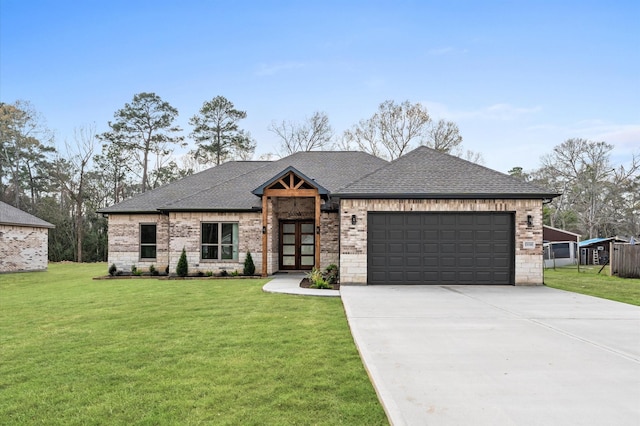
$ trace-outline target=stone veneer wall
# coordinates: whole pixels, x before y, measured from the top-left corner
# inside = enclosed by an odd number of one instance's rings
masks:
[[[118,270],[125,270],[130,271],[133,265],[142,270],[148,269],[153,264],[158,270],[163,271],[169,263],[169,251],[168,216],[160,214],[109,214],[108,231],[108,265],[115,264]],[[140,224],[157,224],[157,235],[156,244],[157,248],[155,260],[139,259]]]
[[[37,271],[43,271],[47,269],[48,259],[48,228],[11,225],[0,225],[0,272],[14,272]]]
[[[169,215],[170,238],[170,250],[171,256],[169,264],[171,272],[175,272],[180,254],[184,246],[186,252],[190,272],[203,271],[210,271],[215,272],[224,269],[230,272],[236,270],[242,274],[247,251],[250,251],[256,268],[256,273],[260,273],[262,262],[262,226],[260,213],[245,212],[176,212]],[[205,260],[200,260],[201,230],[201,222],[238,222],[238,261],[227,260],[223,261]]]
[[[341,283],[367,284],[367,212],[372,211],[476,212],[515,212],[515,285],[538,285],[543,283],[542,200],[514,200],[504,199],[482,200],[409,200],[393,199],[385,200],[342,199],[340,205],[340,267]],[[534,249],[523,249],[523,241],[532,241],[536,244]],[[527,215],[533,216],[533,227],[527,227]],[[357,218],[357,225],[351,225],[351,217],[354,213]]]
[[[217,272],[222,269],[242,272],[247,250],[251,252],[257,274],[262,270],[262,216],[260,212],[172,212],[168,216],[160,214],[109,214],[109,246],[108,259],[109,265],[114,264],[120,270],[130,270],[134,265],[139,269],[146,270],[152,264],[162,272],[168,265],[170,272],[174,273],[183,247],[185,248],[190,272],[205,271]],[[200,222],[237,222],[239,234],[238,261],[212,261],[200,259]],[[269,202],[268,226],[269,230],[268,274],[278,271],[279,229],[279,219],[314,219],[313,198],[297,198],[294,209],[293,198],[278,198]],[[321,268],[325,267],[331,263],[338,263],[339,225],[339,216],[337,212],[321,212]],[[139,260],[139,224],[148,224],[157,223],[157,258],[153,260]]]

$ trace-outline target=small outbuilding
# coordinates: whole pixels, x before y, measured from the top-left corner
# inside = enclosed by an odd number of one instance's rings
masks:
[[[43,271],[47,269],[48,259],[48,230],[55,227],[54,225],[3,202],[0,202],[0,273],[12,272]]]
[[[605,238],[594,238],[580,242],[579,244],[580,252],[580,263],[584,265],[602,265],[608,263],[610,255],[611,243],[625,243],[628,241],[619,237],[609,237]]]

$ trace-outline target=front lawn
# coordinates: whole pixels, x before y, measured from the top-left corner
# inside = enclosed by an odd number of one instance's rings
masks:
[[[107,264],[50,264],[48,272],[0,275],[0,424],[138,424],[155,425],[178,424],[253,425],[384,425],[387,420],[361,362],[349,331],[341,302],[338,298],[316,298],[263,293],[261,289],[266,280],[208,280],[162,281],[151,279],[93,281],[91,277],[106,274]]]
[[[622,302],[640,306],[640,279],[620,278],[616,276],[608,276],[608,266],[599,274],[600,266],[586,265],[582,265],[579,272],[576,266],[553,269],[545,269],[544,274],[544,281],[547,286],[560,289]]]

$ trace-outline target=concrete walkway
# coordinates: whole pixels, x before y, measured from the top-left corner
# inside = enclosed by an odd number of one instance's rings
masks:
[[[390,420],[395,425],[640,425],[640,307],[543,287],[477,286],[343,286],[340,291],[352,332],[362,358]]]
[[[271,276],[273,279],[263,286],[263,291],[273,293],[280,293],[298,295],[318,296],[329,297],[339,297],[340,293],[339,290],[315,289],[304,288],[300,287],[300,283],[305,276],[305,273],[279,273]]]

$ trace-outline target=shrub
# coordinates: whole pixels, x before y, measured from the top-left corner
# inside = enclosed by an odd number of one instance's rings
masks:
[[[230,275],[233,277],[236,277],[240,275],[238,271],[237,270],[233,270],[235,271],[232,271]]]
[[[117,267],[116,267],[115,263],[109,267],[108,272],[110,276],[115,276],[117,271]]]
[[[314,267],[311,272],[307,274],[307,278],[309,279],[311,288],[322,289],[330,289],[333,287],[323,278],[322,271]]]
[[[247,253],[244,264],[243,274],[249,276],[254,275],[255,273],[255,267],[250,251],[247,251]]]
[[[152,263],[149,267],[149,272],[152,276],[156,276],[160,274],[159,273],[158,271]]]
[[[226,277],[228,276],[228,272],[224,269],[223,269],[219,272],[219,276],[222,277]]]
[[[179,259],[176,269],[176,272],[178,276],[182,277],[186,277],[188,273],[188,265],[186,253],[185,249],[183,248],[182,252]]]
[[[134,265],[132,265],[131,268],[131,273],[132,275],[136,275],[137,271],[137,267]]]
[[[211,271],[207,271],[206,274],[207,277],[211,277],[213,276],[213,272]]]
[[[339,281],[339,270],[336,264],[331,264],[326,267],[324,276],[326,280],[329,284],[337,284]]]
[[[170,269],[168,264],[165,269],[165,274],[168,275],[169,273],[169,271]]]

